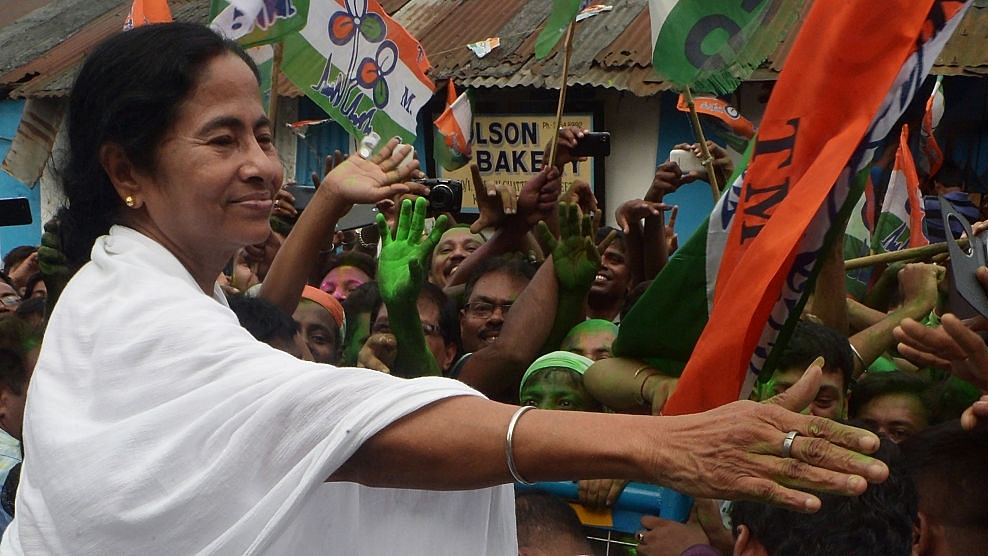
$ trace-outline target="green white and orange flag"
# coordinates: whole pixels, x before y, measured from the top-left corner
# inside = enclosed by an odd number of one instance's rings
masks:
[[[872,238],[872,250],[876,253],[886,252],[928,245],[929,241],[923,233],[923,219],[925,212],[919,189],[919,180],[908,142],[909,126],[903,125],[890,179]]]
[[[696,90],[721,94],[731,92],[778,47],[779,42],[798,20],[804,0],[749,0],[742,2],[735,0],[649,0],[653,50],[652,64],[655,71],[663,80],[674,84],[676,89],[681,90],[688,86]]]
[[[384,138],[398,136],[408,143],[414,141],[419,111],[431,97],[435,86],[426,74],[430,65],[421,44],[390,17],[376,0],[213,0],[211,12],[214,16],[211,27],[245,45],[265,44],[280,41],[283,45],[282,73],[311,100],[352,135],[359,139],[373,132]]]
[[[447,105],[444,111],[434,122],[436,127],[434,151],[436,159],[445,170],[450,171],[463,167],[470,161],[472,148],[472,108],[470,99],[466,91],[458,96],[453,83],[450,79],[447,85]]]
[[[771,368],[770,353],[777,339],[783,342],[799,314],[817,271],[817,256],[839,232],[856,198],[851,196],[852,184],[871,162],[875,147],[887,135],[906,108],[970,2],[936,0],[892,0],[880,3],[815,2],[786,61],[759,128],[754,149],[737,198],[723,203],[723,214],[710,217],[711,225],[728,225],[726,240],[717,268],[712,309],[705,328],[663,413],[680,414],[703,411],[747,396],[763,367]],[[854,54],[881,52],[879,57]],[[836,85],[854,83],[854,87]]]
[[[374,0],[310,0],[307,24],[302,30],[285,37],[282,71],[293,83],[352,135],[361,138],[373,132],[384,138],[399,136],[406,142],[413,142],[416,135],[418,113],[432,95],[434,85],[426,73],[430,65],[423,48],[401,25],[391,19],[380,5]]]
[[[123,29],[128,30],[140,26],[147,25],[153,23],[163,23],[173,21],[170,9],[166,0],[134,0],[129,13],[124,22]]]
[[[306,23],[309,4],[310,0],[210,0],[210,27],[226,37],[234,40],[246,47],[250,47],[274,43],[289,34],[300,30]]]

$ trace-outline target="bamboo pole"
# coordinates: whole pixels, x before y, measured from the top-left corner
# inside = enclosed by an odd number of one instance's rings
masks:
[[[564,108],[568,78],[568,73],[572,42],[576,23],[575,20],[568,25],[564,41],[564,57],[559,97],[555,122],[555,127],[557,133],[553,135],[550,145],[550,150],[547,163],[547,167],[554,166],[556,157],[558,140],[558,132],[561,125]]]
[[[268,106],[268,117],[271,123],[271,129],[277,129],[277,115],[278,91],[280,81],[280,68],[283,57],[283,42],[276,42],[273,46],[273,54],[271,76],[271,87]]]
[[[686,99],[691,119],[700,147],[703,158],[703,164],[706,168],[708,172],[708,181],[711,187],[713,198],[715,202],[719,199],[720,193],[720,185],[714,172],[713,159],[706,144],[706,139],[701,126],[698,114],[695,107],[694,98],[690,86],[684,88],[683,93]]]
[[[928,260],[949,251],[948,243],[944,242],[918,247],[883,253],[845,260],[845,270],[854,270],[885,263],[905,261]],[[969,242],[965,237],[956,241],[959,247],[966,248]]]

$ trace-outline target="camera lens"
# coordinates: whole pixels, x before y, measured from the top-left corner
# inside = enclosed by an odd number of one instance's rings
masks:
[[[430,207],[439,210],[443,210],[450,205],[453,198],[453,194],[449,187],[443,184],[438,184],[432,188],[428,196]]]

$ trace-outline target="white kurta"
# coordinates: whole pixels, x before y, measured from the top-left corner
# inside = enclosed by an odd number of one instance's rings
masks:
[[[95,244],[91,261],[69,282],[52,315],[28,394],[24,428],[25,454],[15,518],[0,545],[1,554],[333,554],[517,554],[512,490],[509,485],[473,491],[437,492],[370,488],[352,484],[323,483],[368,438],[393,421],[436,400],[455,395],[480,395],[461,383],[444,378],[400,379],[364,369],[343,369],[301,361],[255,340],[239,325],[218,287],[211,298],[203,294],[185,268],[163,247],[132,229],[116,226]]]

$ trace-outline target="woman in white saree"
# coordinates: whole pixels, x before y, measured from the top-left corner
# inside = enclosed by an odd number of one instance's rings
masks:
[[[813,398],[820,371],[816,366],[776,404],[737,403],[702,414],[680,417],[652,417],[534,410],[523,416],[519,408],[490,401],[459,382],[440,378],[401,379],[362,369],[343,369],[302,361],[253,340],[238,324],[214,280],[237,248],[263,241],[270,232],[268,218],[283,175],[260,98],[256,68],[240,47],[189,23],[144,26],[111,38],[91,54],[74,85],[69,108],[69,159],[63,175],[68,206],[60,216],[74,243],[63,246],[70,257],[92,256],[67,285],[53,312],[28,396],[24,430],[26,455],[14,519],[0,545],[1,554],[309,554],[516,554],[512,481],[623,478],[663,484],[689,494],[713,498],[757,498],[804,511],[817,510],[820,501],[800,488],[854,495],[887,475],[887,468],[861,453],[877,449],[877,436],[796,412]],[[370,160],[352,156],[327,175],[316,194],[330,218],[344,215],[353,203],[370,203],[404,192],[421,192],[418,185],[405,182],[418,163],[401,164],[411,148],[392,139]]]

